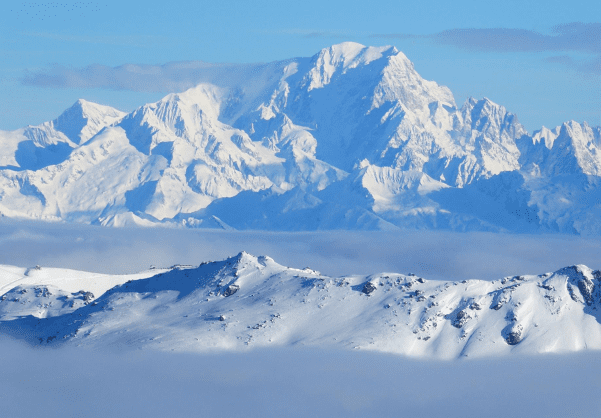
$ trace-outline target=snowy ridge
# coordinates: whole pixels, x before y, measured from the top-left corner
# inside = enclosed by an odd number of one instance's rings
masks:
[[[515,276],[493,281],[432,281],[410,274],[383,273],[366,276],[328,277],[308,268],[302,270],[281,266],[268,256],[256,257],[244,252],[223,261],[203,263],[199,267],[179,266],[132,275],[113,276],[38,267],[28,270],[5,266],[1,268],[2,288],[0,298],[0,332],[37,345],[115,345],[124,347],[182,351],[237,350],[263,346],[316,345],[383,351],[415,357],[428,357],[445,359],[527,353],[565,352],[601,348],[601,272],[579,265],[536,276]]]
[[[113,108],[93,103],[80,99],[71,107],[65,111],[55,120],[36,126],[31,126],[11,132],[0,131],[0,140],[2,144],[0,148],[0,164],[6,168],[35,170],[59,163],[67,157],[71,150],[86,142],[104,128],[121,119],[126,114]]]
[[[117,226],[123,225],[248,228],[272,230],[431,228],[523,232],[600,233],[601,128],[571,121],[553,129],[544,128],[530,136],[511,112],[487,99],[470,98],[459,108],[449,88],[422,78],[404,54],[392,46],[370,47],[348,42],[326,48],[309,58],[295,58],[267,64],[239,65],[207,65],[203,82],[184,92],[172,93],[156,103],[146,104],[130,113],[80,100],[53,121],[11,132],[0,131],[0,213],[5,216]],[[255,207],[241,218],[237,211],[252,201]]]

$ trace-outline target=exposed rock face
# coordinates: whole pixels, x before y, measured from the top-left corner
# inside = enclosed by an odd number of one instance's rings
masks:
[[[471,318],[465,310],[462,310],[457,313],[455,318],[452,322],[452,325],[457,328],[460,328],[464,326],[467,322]]]
[[[89,303],[95,298],[92,292],[82,290],[78,292],[78,294],[83,296],[84,303],[87,304]]]
[[[518,326],[513,327],[510,331],[505,334],[504,338],[508,345],[516,345],[518,344],[522,341],[523,337],[522,333],[524,328],[520,325],[516,325]]]
[[[240,288],[238,285],[232,284],[227,287],[223,293],[224,297],[228,297],[236,293]]]
[[[371,282],[367,282],[363,287],[362,292],[368,295],[369,295],[374,292],[377,288],[378,287]]]

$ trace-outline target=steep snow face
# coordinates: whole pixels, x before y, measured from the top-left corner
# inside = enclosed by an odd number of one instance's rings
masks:
[[[430,103],[428,107],[432,127],[426,131],[420,131],[415,127],[423,124],[418,119],[397,128],[396,137],[390,144],[390,148],[398,146],[403,142],[403,137],[410,137],[401,152],[397,153],[394,162],[396,168],[416,170],[422,171],[452,186],[462,187],[482,178],[487,178],[505,171],[512,171],[519,168],[518,160],[520,153],[514,141],[527,133],[512,114],[508,113],[504,108],[486,99],[478,101],[470,98],[459,111],[439,101]]]
[[[62,132],[71,141],[76,144],[82,144],[86,142],[100,131],[104,127],[111,125],[126,115],[126,113],[117,110],[108,106],[101,105],[80,99],[72,107],[67,110],[51,123],[55,130]]]
[[[555,140],[558,136],[560,131],[560,127],[556,127],[556,128],[552,130],[547,128],[543,126],[539,131],[535,131],[532,137],[532,143],[537,144],[541,142],[544,143],[546,149],[551,149]]]
[[[396,116],[395,126],[408,110],[426,112],[429,117],[428,103],[436,99],[451,106],[455,105],[449,90],[430,82],[425,82],[414,70],[412,65],[403,54],[392,47],[373,48],[355,44],[346,43],[324,49],[310,59],[300,60],[288,67],[278,88],[262,106],[262,111],[253,119],[243,121],[247,126],[252,125],[257,141],[266,137],[261,126],[279,114],[284,114],[296,125],[306,127],[317,140],[316,157],[346,171],[351,170],[356,163],[366,157],[371,160],[379,158],[390,139],[390,131],[395,128],[386,121]]]
[[[150,156],[160,156],[166,160],[165,170],[144,189],[137,189],[140,197],[148,203],[139,209],[158,219],[175,216],[178,212],[192,212],[205,206],[216,198],[233,196],[242,190],[259,190],[269,187],[273,184],[268,175],[277,180],[277,168],[267,173],[260,169],[265,165],[277,165],[281,161],[265,148],[252,142],[244,132],[230,127],[218,121],[219,108],[223,92],[214,86],[201,85],[181,94],[171,94],[155,104],[146,105],[124,118],[118,125],[123,128],[131,144],[141,153]]]
[[[56,119],[37,126],[31,126],[11,132],[0,131],[0,166],[34,170],[60,163],[67,158],[72,149],[87,141],[105,127],[110,126],[126,114],[113,108],[93,103],[80,99]]]
[[[390,47],[366,47],[360,44],[352,42],[345,42],[322,50],[318,54],[313,57],[312,62],[313,66],[303,78],[302,85],[307,87],[308,92],[314,89],[322,88],[329,84],[334,76],[338,76],[345,73],[349,70],[360,66],[364,66],[383,57],[383,55]]]
[[[374,201],[373,210],[377,213],[393,211],[394,212],[410,210],[411,211],[420,211],[431,212],[437,209],[430,200],[424,197],[428,193],[449,187],[444,183],[437,181],[420,171],[404,171],[387,167],[380,167],[369,165],[362,170],[360,177],[362,186],[373,196]]]
[[[204,208],[214,199],[234,196],[243,190],[258,191],[274,186],[286,190],[297,185],[314,184],[319,190],[344,177],[345,173],[314,158],[315,141],[311,136],[288,120],[283,120],[271,141],[255,142],[242,130],[231,127],[219,120],[220,112],[228,98],[228,91],[212,85],[200,85],[181,94],[173,94],[154,104],[146,105],[124,118],[118,125],[124,128],[131,143],[141,152],[148,155],[161,155],[167,159],[167,167],[155,186],[148,206],[142,210],[158,219],[170,218],[180,213],[189,213]],[[282,154],[276,144],[287,148]]]
[[[366,159],[372,164],[404,170],[419,170],[452,186],[463,186],[478,178],[517,168],[519,153],[514,140],[526,133],[514,117],[503,108],[487,100],[479,101],[471,100],[459,111],[449,89],[422,78],[406,56],[393,47],[366,47],[353,43],[345,43],[324,49],[310,59],[300,59],[286,67],[279,85],[259,107],[255,113],[238,120],[236,125],[250,132],[253,138],[274,145],[274,134],[280,134],[273,126],[273,121],[283,117],[310,133],[316,142],[315,157],[349,172],[362,160]]]
[[[97,104],[80,99],[71,107],[65,111],[56,119],[38,126],[32,126],[25,128],[24,135],[28,138],[33,141],[36,146],[41,147],[47,146],[61,141],[68,142],[73,145],[78,145],[86,142],[103,128],[112,124],[126,115],[125,113],[111,107]]]
[[[405,108],[416,111],[420,111],[434,103],[450,106],[455,106],[454,98],[451,92],[447,87],[438,85],[436,82],[425,80],[415,71],[413,63],[401,52],[394,47],[388,47],[389,56],[385,66],[382,71],[379,82],[374,90],[371,109],[379,108],[388,103],[402,103]]]
[[[596,176],[601,176],[601,127],[590,127],[587,123],[580,124],[574,121],[569,121],[551,131],[546,128],[536,133],[531,140],[524,145],[522,163],[535,176],[543,175],[548,177],[565,174],[582,174]]]
[[[580,124],[571,120],[552,130],[544,128],[534,134],[532,138],[525,137],[518,141],[521,153],[520,161],[521,165],[520,173],[525,179],[525,187],[530,193],[529,205],[537,210],[540,223],[551,230],[569,233],[586,234],[601,234],[601,224],[598,220],[601,213],[601,185],[598,178],[601,173],[600,139],[601,135],[601,127],[589,127],[586,123]]]
[[[477,156],[486,176],[495,175],[505,171],[514,171],[520,167],[518,160],[520,155],[515,140],[528,134],[517,120],[516,116],[506,111],[504,107],[496,104],[485,98],[479,101],[471,98],[465,104],[461,110],[464,122],[464,135],[461,139],[462,145]],[[465,177],[462,182],[469,183]]]
[[[244,252],[223,261],[204,263],[198,267],[178,266],[156,272],[148,271],[136,276],[97,276],[106,289],[109,283],[118,284],[99,295],[91,295],[87,279],[62,279],[68,290],[56,285],[62,271],[37,268],[38,280],[27,286],[14,279],[0,294],[0,331],[37,345],[110,345],[182,351],[236,350],[264,346],[315,345],[390,352],[409,356],[446,359],[503,355],[514,353],[529,354],[601,349],[601,273],[580,265],[536,276],[515,276],[493,281],[431,281],[409,274],[383,273],[366,276],[328,277],[308,268],[302,270],[281,266],[268,256],[255,257]],[[22,276],[24,271],[4,265],[12,276]],[[75,285],[82,291],[72,291]]]
[[[170,94],[158,102],[145,105],[125,117],[119,124],[129,134],[131,143],[141,152],[148,154],[161,143],[174,141],[178,139],[182,139],[188,142],[200,142],[208,136],[206,131],[211,129],[218,115],[220,102],[223,94],[223,90],[211,85],[200,85],[181,94]]]
[[[76,220],[80,217],[85,220],[94,219],[106,209],[123,202],[125,193],[131,188],[136,186],[143,178],[136,177],[141,171],[151,177],[156,175],[161,164],[161,160],[147,158],[130,145],[122,129],[113,127],[104,130],[98,135],[71,153],[67,159],[59,164],[46,167],[37,171],[16,172],[4,170],[0,178],[4,197],[0,203],[0,209],[4,214],[17,217],[22,216],[41,217],[47,219],[59,219]]]

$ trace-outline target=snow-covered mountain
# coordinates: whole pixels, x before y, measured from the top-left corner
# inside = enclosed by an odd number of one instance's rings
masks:
[[[554,231],[576,233],[601,233],[598,179],[601,174],[601,129],[572,121],[552,130],[546,128],[529,135],[511,112],[489,100],[469,99],[459,108],[448,88],[422,78],[405,55],[393,47],[367,47],[354,43],[344,43],[327,48],[308,58],[297,58],[261,65],[228,66],[223,72],[207,66],[206,80],[188,91],[170,94],[158,102],[141,106],[129,114],[81,100],[52,122],[11,132],[0,132],[0,211],[4,216],[69,221],[118,226],[127,224],[297,230],[340,229],[440,228],[457,230],[524,231]]]
[[[0,165],[3,169],[24,170],[35,170],[62,162],[71,151],[86,142],[102,129],[123,117],[125,113],[107,106],[100,105],[80,99],[70,108],[65,111],[55,120],[36,126],[31,126],[11,132],[0,131]]]
[[[265,346],[315,345],[390,352],[409,356],[441,358],[477,357],[518,353],[541,353],[601,349],[601,272],[579,265],[536,276],[515,276],[493,281],[432,281],[410,274],[383,273],[364,276],[327,277],[309,268],[299,269],[285,267],[266,256],[256,257],[243,252],[223,261],[203,263],[199,266],[176,266],[129,275],[114,276],[40,267],[25,269],[7,266],[0,267],[0,332],[36,345],[97,345],[184,351],[236,350]]]

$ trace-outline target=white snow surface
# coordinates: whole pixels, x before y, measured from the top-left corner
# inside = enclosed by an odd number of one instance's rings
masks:
[[[514,276],[495,280],[433,281],[410,274],[387,273],[330,277],[309,268],[298,269],[282,266],[267,256],[255,256],[242,252],[223,261],[202,263],[199,267],[177,265],[167,269],[155,269],[132,275],[108,275],[42,267],[28,269],[6,266],[0,268],[0,331],[33,345],[141,348],[195,352],[242,350],[259,347],[316,346],[395,353],[410,357],[446,359],[496,356],[517,353],[529,354],[601,349],[601,273],[580,264],[542,275]]]
[[[112,108],[80,100],[53,121],[9,132],[0,131],[0,213],[7,217],[76,222],[112,226],[132,225],[277,230],[428,228],[523,232],[561,232],[597,235],[601,230],[598,178],[601,174],[601,128],[571,121],[553,129],[544,128],[530,136],[513,114],[491,100],[470,98],[459,108],[450,90],[420,76],[409,59],[393,46],[373,47],[347,42],[323,49],[310,58],[295,58],[267,64],[213,67],[207,74],[206,81],[184,92],[176,92],[155,103],[146,104],[127,114]],[[250,200],[255,208],[246,212]]]

